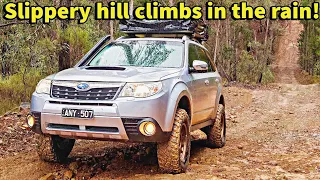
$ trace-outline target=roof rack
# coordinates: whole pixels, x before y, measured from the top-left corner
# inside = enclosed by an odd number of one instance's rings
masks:
[[[128,34],[129,37],[150,37],[173,38],[181,38],[184,36],[188,36],[192,40],[202,43],[203,41],[207,41],[208,37],[208,27],[203,21],[199,20],[139,20],[131,19],[129,20],[124,20],[120,21],[120,31],[124,33]]]
[[[116,39],[117,40],[121,40],[130,38],[148,38],[146,37],[154,38],[178,38],[183,40],[184,41],[190,40],[190,37],[185,35],[181,35],[169,34],[163,34],[165,35],[164,37],[161,33],[160,35],[156,34],[149,34],[146,36],[146,34],[135,34],[135,36],[133,37],[132,35],[131,37],[127,36],[122,36]]]

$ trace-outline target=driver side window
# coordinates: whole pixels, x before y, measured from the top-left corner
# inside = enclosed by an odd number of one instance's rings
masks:
[[[202,48],[201,47],[194,44],[189,44],[189,50],[188,54],[189,58],[189,67],[192,67],[193,65],[193,61],[196,60],[200,60],[206,62],[208,65],[208,72],[213,72],[212,64],[210,58],[208,56],[206,51]]]
[[[197,47],[193,44],[189,44],[189,54],[188,52],[189,56],[188,54],[189,58],[189,67],[192,67],[194,59],[195,60],[199,60],[199,56],[197,51]]]

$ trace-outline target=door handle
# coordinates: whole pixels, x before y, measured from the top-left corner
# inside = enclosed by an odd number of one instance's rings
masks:
[[[209,80],[205,80],[205,84],[208,85],[209,85],[210,81],[209,83]]]

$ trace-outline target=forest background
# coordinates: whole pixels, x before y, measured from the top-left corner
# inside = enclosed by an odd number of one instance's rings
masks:
[[[1,13],[0,22],[0,69],[1,73],[0,82],[0,115],[17,107],[22,102],[28,102],[39,80],[51,74],[75,65],[90,48],[105,35],[109,34],[115,39],[123,35],[119,31],[119,21],[96,20],[92,17],[84,24],[78,24],[77,21],[55,20],[49,24],[39,23],[30,25],[27,21],[5,21]],[[274,81],[274,70],[271,65],[275,60],[275,52],[278,46],[279,38],[288,24],[287,21],[266,19],[260,20],[234,20],[229,16],[226,20],[219,21],[215,20],[205,21],[209,26],[209,40],[204,44],[208,49],[217,63],[219,72],[224,78],[226,83],[236,82],[253,85],[268,84]],[[299,62],[303,70],[300,74],[308,77],[305,83],[319,83],[320,69],[320,20],[301,21],[305,29],[300,35],[299,47],[300,51],[300,57]],[[102,1],[96,0],[30,0],[31,5],[44,6],[94,6],[94,3]],[[257,1],[249,0],[248,3],[252,6],[263,6],[267,9],[272,6],[289,5],[291,0],[275,0]],[[184,0],[188,6],[200,6],[204,7],[207,1],[201,0]],[[233,3],[241,1],[219,0],[214,0],[215,5],[230,7]],[[130,8],[140,6],[149,0],[129,0]],[[181,1],[169,0],[161,0],[162,5],[174,5]],[[311,5],[314,0],[302,0],[301,5]],[[0,10],[6,3],[17,1],[0,0]],[[105,6],[110,1],[104,0]]]

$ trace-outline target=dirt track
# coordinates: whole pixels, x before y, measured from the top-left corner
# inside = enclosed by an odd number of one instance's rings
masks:
[[[187,173],[176,175],[162,174],[158,170],[153,146],[145,145],[131,145],[107,142],[85,141],[78,141],[71,155],[70,163],[64,165],[43,163],[38,158],[34,150],[30,147],[32,134],[26,134],[23,139],[10,135],[7,131],[12,131],[18,127],[14,125],[17,120],[7,120],[11,129],[2,126],[1,130],[2,140],[0,144],[0,149],[12,148],[8,151],[0,151],[0,179],[37,179],[50,173],[60,178],[69,173],[69,169],[74,171],[73,175],[78,179],[90,179],[109,179],[113,178],[120,179],[148,179],[152,178],[157,179],[320,179],[320,85],[298,85],[293,72],[297,67],[297,54],[296,41],[298,36],[291,36],[302,27],[297,23],[292,21],[287,31],[282,38],[282,43],[278,49],[276,65],[277,71],[277,83],[267,88],[249,89],[238,87],[229,87],[225,89],[228,121],[227,144],[223,149],[212,149],[202,146],[200,141],[194,141],[192,145],[190,164]],[[10,142],[21,143],[21,146],[10,144]],[[17,133],[24,133],[19,129]],[[22,146],[23,150],[17,148]]]
[[[299,56],[298,41],[300,33],[303,29],[303,26],[298,22],[300,21],[291,21],[291,22],[287,24],[287,26],[286,30],[283,35],[279,38],[279,42],[280,42],[278,47],[276,57],[276,61],[273,65],[274,70],[276,73],[276,80],[278,83],[291,84],[296,84],[298,83],[294,75],[300,69],[299,66],[298,62]]]

